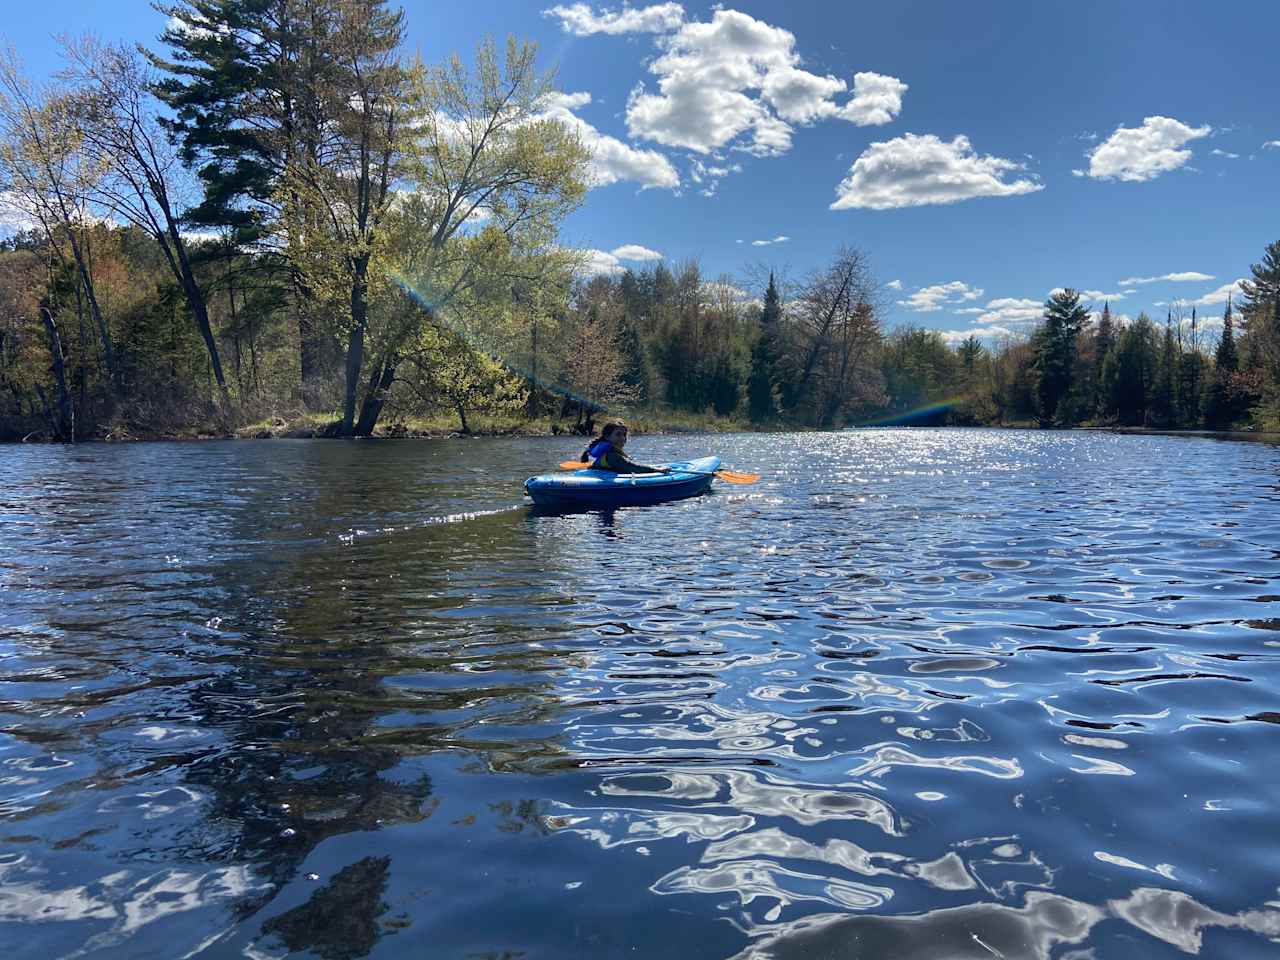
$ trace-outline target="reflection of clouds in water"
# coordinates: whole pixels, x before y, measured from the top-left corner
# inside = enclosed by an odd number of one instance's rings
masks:
[[[182,786],[174,786],[152,791],[145,791],[134,794],[118,795],[107,800],[98,807],[98,813],[108,813],[117,814],[133,812],[140,813],[144,820],[151,820],[167,816],[199,803],[204,799],[201,793],[190,788]]]
[[[1117,915],[1152,936],[1171,944],[1188,953],[1200,952],[1203,932],[1208,927],[1248,930],[1275,940],[1280,937],[1280,912],[1273,910],[1250,910],[1232,915],[1219,912],[1202,905],[1183,892],[1154,888],[1138,888],[1126,900],[1109,902],[1109,906]]]
[[[880,777],[896,766],[922,767],[974,773],[1001,779],[1013,779],[1023,776],[1023,769],[1016,759],[1005,759],[977,756],[952,756],[933,758],[918,756],[893,743],[868,745],[862,752],[873,750],[874,754],[848,772],[853,776]]]
[[[670,813],[664,814],[620,809],[604,811],[594,818],[577,816],[566,813],[553,815],[549,820],[551,825],[560,827],[563,832],[576,833],[606,849],[628,844],[649,843],[657,840],[683,837],[689,842],[716,840],[747,829],[754,825],[754,818],[747,816],[725,816],[697,813]],[[563,809],[563,805],[554,803],[553,808]],[[582,826],[594,821],[598,826]]]
[[[765,915],[767,920],[775,920],[783,908],[799,901],[816,901],[851,910],[867,910],[881,907],[894,895],[891,889],[801,872],[782,867],[768,860],[734,861],[705,869],[684,866],[668,874],[656,882],[651,889],[658,894],[686,893],[733,894],[746,906],[758,898],[769,898],[778,901]]]
[[[732,960],[805,960],[816,957],[844,960],[871,958],[909,957],[913,960],[989,960],[993,957],[1017,957],[1026,960],[1049,960],[1058,945],[1083,944],[1095,925],[1111,916],[1124,920],[1145,933],[1192,955],[1201,953],[1204,932],[1213,927],[1248,931],[1280,941],[1280,910],[1255,909],[1229,915],[1207,907],[1180,891],[1140,887],[1124,900],[1111,900],[1104,909],[1040,890],[1028,893],[1024,907],[987,903],[935,910],[912,916],[850,916],[846,914],[813,915],[789,923],[759,925],[754,932],[761,938]],[[1138,956],[1142,947],[1130,939],[1123,955]],[[1094,956],[1091,948],[1059,955],[1082,958]]]
[[[271,886],[256,880],[249,867],[238,866],[214,869],[203,873],[171,868],[142,877],[124,870],[98,878],[86,885],[60,888],[47,887],[18,873],[22,860],[0,866],[0,922],[67,923],[77,921],[107,922],[110,926],[86,940],[80,954],[108,948],[153,923],[196,910],[207,912],[175,920],[178,941],[168,940],[171,949],[176,949],[179,942],[190,945],[205,937],[206,946],[222,934],[221,927],[231,922],[206,911],[211,904],[233,902],[268,891]]]
[[[840,960],[909,957],[913,960],[989,960],[993,957],[1047,960],[1055,946],[1081,942],[1104,915],[1103,910],[1056,895],[1039,892],[1028,894],[1026,906],[1017,908],[996,904],[977,904],[932,911],[918,916],[889,917],[877,916],[818,915],[760,930],[766,937],[736,956],[733,960],[795,960],[818,957]]]
[[[724,860],[749,859],[765,856],[782,859],[820,862],[866,876],[884,875],[919,878],[939,889],[956,890],[977,887],[959,856],[952,852],[932,861],[917,863],[898,853],[868,851],[852,841],[833,838],[820,845],[792,836],[777,828],[770,828],[708,845],[702,856],[702,863],[712,863]]]
[[[779,780],[766,773],[752,773],[734,770],[722,770],[699,774],[621,775],[603,778],[599,791],[606,795],[633,796],[650,796],[685,799],[694,796],[707,799],[718,798],[727,790],[727,796],[713,804],[760,816],[786,817],[804,825],[813,825],[833,820],[859,820],[874,824],[890,836],[902,836],[897,815],[887,802],[870,794],[851,790],[854,784],[820,785]]]
[[[942,702],[939,698],[919,692],[906,684],[895,684],[876,674],[862,671],[851,674],[838,661],[815,663],[816,669],[837,674],[837,679],[817,684],[803,683],[792,686],[774,684],[758,686],[750,694],[758,700],[796,703],[813,701],[826,704],[838,701],[857,701],[864,709],[890,709],[922,715]]]
[[[620,752],[649,758],[677,755],[695,747],[701,755],[719,751],[734,757],[745,754],[757,757],[815,760],[814,750],[824,745],[821,736],[829,732],[816,725],[803,725],[773,713],[736,709],[705,703],[687,703],[669,706],[656,721],[631,724],[574,724],[567,729],[579,740],[578,755],[588,757],[596,754],[615,755]],[[802,757],[793,745],[800,740],[809,748]],[[625,719],[639,719],[624,715]]]

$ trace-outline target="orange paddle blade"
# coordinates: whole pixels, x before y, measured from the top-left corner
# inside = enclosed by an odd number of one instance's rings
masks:
[[[584,469],[589,466],[589,462],[573,460],[574,461],[564,461],[558,464],[560,469],[569,470],[575,470]]]
[[[760,479],[760,475],[756,474],[746,473],[724,470],[718,470],[715,474],[716,477],[731,484],[737,484],[744,485],[756,483]]]

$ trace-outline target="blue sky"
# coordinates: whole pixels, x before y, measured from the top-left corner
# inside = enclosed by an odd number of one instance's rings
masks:
[[[1280,233],[1280,72],[1276,65],[1280,4],[1274,0],[1218,3],[1075,0],[1071,3],[831,2],[596,4],[483,0],[447,3],[406,2],[409,49],[434,62],[455,51],[467,56],[482,37],[512,34],[538,42],[544,66],[556,66],[563,96],[554,108],[597,148],[596,186],[565,226],[565,243],[599,252],[594,261],[601,271],[643,266],[656,253],[673,262],[697,257],[706,275],[742,275],[750,263],[773,265],[796,279],[827,261],[842,243],[862,247],[886,290],[889,325],[914,324],[961,334],[1025,330],[1052,288],[1072,285],[1130,317],[1144,310],[1160,318],[1175,299],[1217,318],[1230,286]],[[36,73],[56,70],[54,33],[91,31],[106,38],[152,42],[164,19],[141,0],[48,0],[10,6],[1,31]]]

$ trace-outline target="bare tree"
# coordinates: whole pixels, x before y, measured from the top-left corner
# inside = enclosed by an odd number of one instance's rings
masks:
[[[827,359],[834,359],[839,382],[846,387],[851,361],[859,354],[861,338],[874,330],[878,334],[871,305],[875,302],[875,285],[865,253],[855,248],[842,247],[829,266],[812,274],[793,300],[793,318],[798,340],[794,379],[789,386],[789,406],[795,406],[813,399],[816,373]],[[820,421],[825,417],[832,401],[828,396],[814,412]]]
[[[112,340],[97,297],[86,248],[85,231],[90,221],[87,198],[103,175],[99,164],[85,151],[81,128],[66,92],[56,87],[35,88],[24,76],[17,54],[10,48],[0,52],[0,184],[10,204],[39,225],[59,259],[63,258],[65,238],[97,332],[109,378],[116,385],[118,372]]]
[[[208,352],[215,381],[225,401],[228,391],[217,345],[211,326],[205,293],[195,275],[187,242],[180,228],[184,202],[182,187],[190,183],[177,148],[163,130],[152,90],[157,78],[141,54],[125,46],[105,45],[90,38],[62,41],[71,66],[64,76],[75,85],[73,95],[85,149],[105,175],[91,186],[90,197],[109,211],[143,229],[155,239],[176,282],[181,289]]]

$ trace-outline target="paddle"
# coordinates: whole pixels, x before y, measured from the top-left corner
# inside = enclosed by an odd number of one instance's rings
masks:
[[[718,470],[710,474],[700,471],[685,470],[681,469],[675,472],[689,473],[700,475],[710,475],[731,484],[747,485],[755,483],[760,479],[760,475],[726,470]],[[563,461],[558,465],[560,469],[569,470],[587,469],[588,464],[580,461]]]

